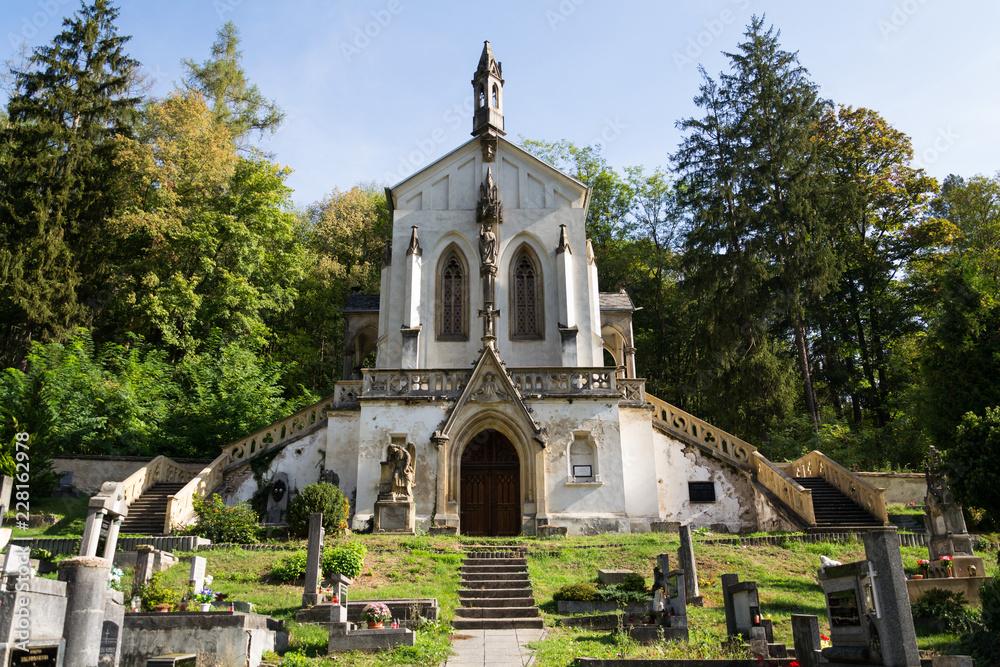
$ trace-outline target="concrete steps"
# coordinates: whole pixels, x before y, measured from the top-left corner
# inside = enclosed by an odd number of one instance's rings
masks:
[[[489,547],[472,547],[461,565],[461,587],[458,592],[461,606],[456,608],[452,626],[456,629],[502,629],[543,628],[543,620],[534,599],[523,550],[515,547],[490,545]]]
[[[838,530],[854,529],[859,530],[881,526],[881,522],[821,477],[806,477],[794,479],[800,485],[812,491],[813,508],[817,523],[816,529],[832,528]]]
[[[120,529],[119,534],[162,535],[165,521],[168,499],[184,487],[186,483],[158,483],[153,485],[130,505],[128,515],[124,520]]]

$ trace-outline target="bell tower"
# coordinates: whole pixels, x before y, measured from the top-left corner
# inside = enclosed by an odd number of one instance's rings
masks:
[[[505,135],[503,116],[503,82],[501,64],[495,60],[489,42],[485,41],[481,57],[472,82],[474,90],[474,115],[472,136],[479,136],[486,135],[492,138]]]

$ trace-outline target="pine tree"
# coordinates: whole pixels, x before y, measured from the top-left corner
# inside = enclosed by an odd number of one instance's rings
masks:
[[[115,165],[119,136],[129,136],[140,100],[128,94],[138,63],[125,55],[124,46],[129,38],[119,35],[114,23],[118,11],[105,0],[97,0],[63,22],[63,29],[48,46],[34,50],[25,69],[14,73],[14,91],[8,103],[8,125],[0,130],[0,152],[7,156],[0,163],[0,284],[0,362],[21,365],[31,340],[60,338],[75,327],[91,321],[111,295],[113,247],[109,225],[123,181],[121,168]]]
[[[819,414],[812,382],[804,309],[807,300],[824,292],[835,271],[822,218],[816,214],[815,204],[819,196],[815,150],[810,137],[825,104],[796,55],[780,49],[777,31],[763,28],[763,19],[754,16],[737,53],[729,53],[730,72],[721,75],[718,83],[702,71],[705,80],[695,101],[706,114],[677,124],[688,133],[674,158],[682,177],[678,188],[692,221],[685,248],[685,282],[702,306],[706,348],[704,359],[713,365],[705,370],[707,388],[725,399],[733,413],[785,405],[785,386],[762,386],[733,377],[741,365],[752,374],[764,368],[783,385],[792,379],[782,374],[780,359],[752,362],[754,355],[781,355],[781,339],[787,334],[799,369],[807,412],[818,422]],[[735,396],[742,386],[774,395],[774,405],[759,395]],[[763,412],[758,412],[758,424],[766,422]]]

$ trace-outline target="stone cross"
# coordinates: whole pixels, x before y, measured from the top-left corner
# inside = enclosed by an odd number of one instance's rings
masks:
[[[198,556],[193,556],[191,560],[191,565],[189,579],[189,586],[196,594],[204,589],[206,573],[206,558]]]
[[[701,603],[697,574],[697,568],[694,555],[690,526],[688,525],[683,525],[679,528],[680,546],[678,554],[680,567],[685,573],[686,590],[687,602],[696,605]]]
[[[500,309],[494,309],[492,303],[487,302],[484,309],[478,310],[478,316],[484,319],[484,331],[482,339],[485,343],[489,344],[496,339],[493,318],[500,318]]]
[[[319,601],[317,590],[321,581],[322,556],[325,533],[323,526],[323,513],[310,513],[309,525],[307,561],[302,602],[302,607],[315,606]]]

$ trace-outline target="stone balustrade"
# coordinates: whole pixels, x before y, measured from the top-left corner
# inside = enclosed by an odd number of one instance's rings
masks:
[[[205,498],[218,486],[222,483],[224,471],[230,456],[224,452],[208,466],[203,469],[181,489],[169,498],[165,517],[163,530],[164,534],[170,534],[174,529],[191,523],[195,517],[194,500],[195,495]]]
[[[364,376],[361,397],[369,398],[394,397],[457,397],[465,387],[472,374],[471,370],[445,369],[408,370],[394,369],[390,370],[366,370]]]
[[[646,405],[645,378],[616,378],[615,382],[618,390],[621,405],[637,407],[642,407]]]
[[[615,368],[595,368],[520,368],[510,370],[510,374],[522,395],[556,395],[560,396],[567,395],[606,394],[619,395],[615,383]]]
[[[713,450],[721,458],[749,471],[753,469],[752,456],[757,451],[754,446],[693,416],[686,412],[661,400],[650,394],[645,394],[647,401],[653,405],[653,421],[665,430],[682,438]]]
[[[358,409],[360,405],[358,400],[362,392],[363,382],[360,380],[353,380],[349,381],[340,381],[336,383],[333,399],[333,407],[336,409]]]
[[[445,369],[405,370],[394,369],[390,370],[369,370],[365,372],[360,398],[395,398],[402,397],[455,398],[461,394],[471,377],[472,370]],[[622,390],[616,384],[613,368],[575,368],[539,367],[509,369],[510,377],[523,396],[555,396],[578,395],[622,396]],[[644,396],[643,380],[631,380],[630,396]]]
[[[804,521],[808,526],[816,526],[816,521],[812,497],[812,491],[801,486],[774,464],[760,453],[755,451],[752,458],[755,476],[760,483],[778,497]]]
[[[159,455],[122,481],[126,507],[130,506],[133,502],[152,486],[159,482],[180,482],[190,480],[191,472],[165,456]]]
[[[885,489],[877,487],[837,463],[818,450],[814,450],[791,464],[796,477],[808,477],[819,476],[823,478],[884,524],[888,525],[888,516],[884,496]]]
[[[285,442],[320,424],[324,417],[324,412],[334,408],[336,394],[304,408],[289,416],[223,447],[222,451],[227,457],[227,465],[239,464],[257,455],[265,449]]]

